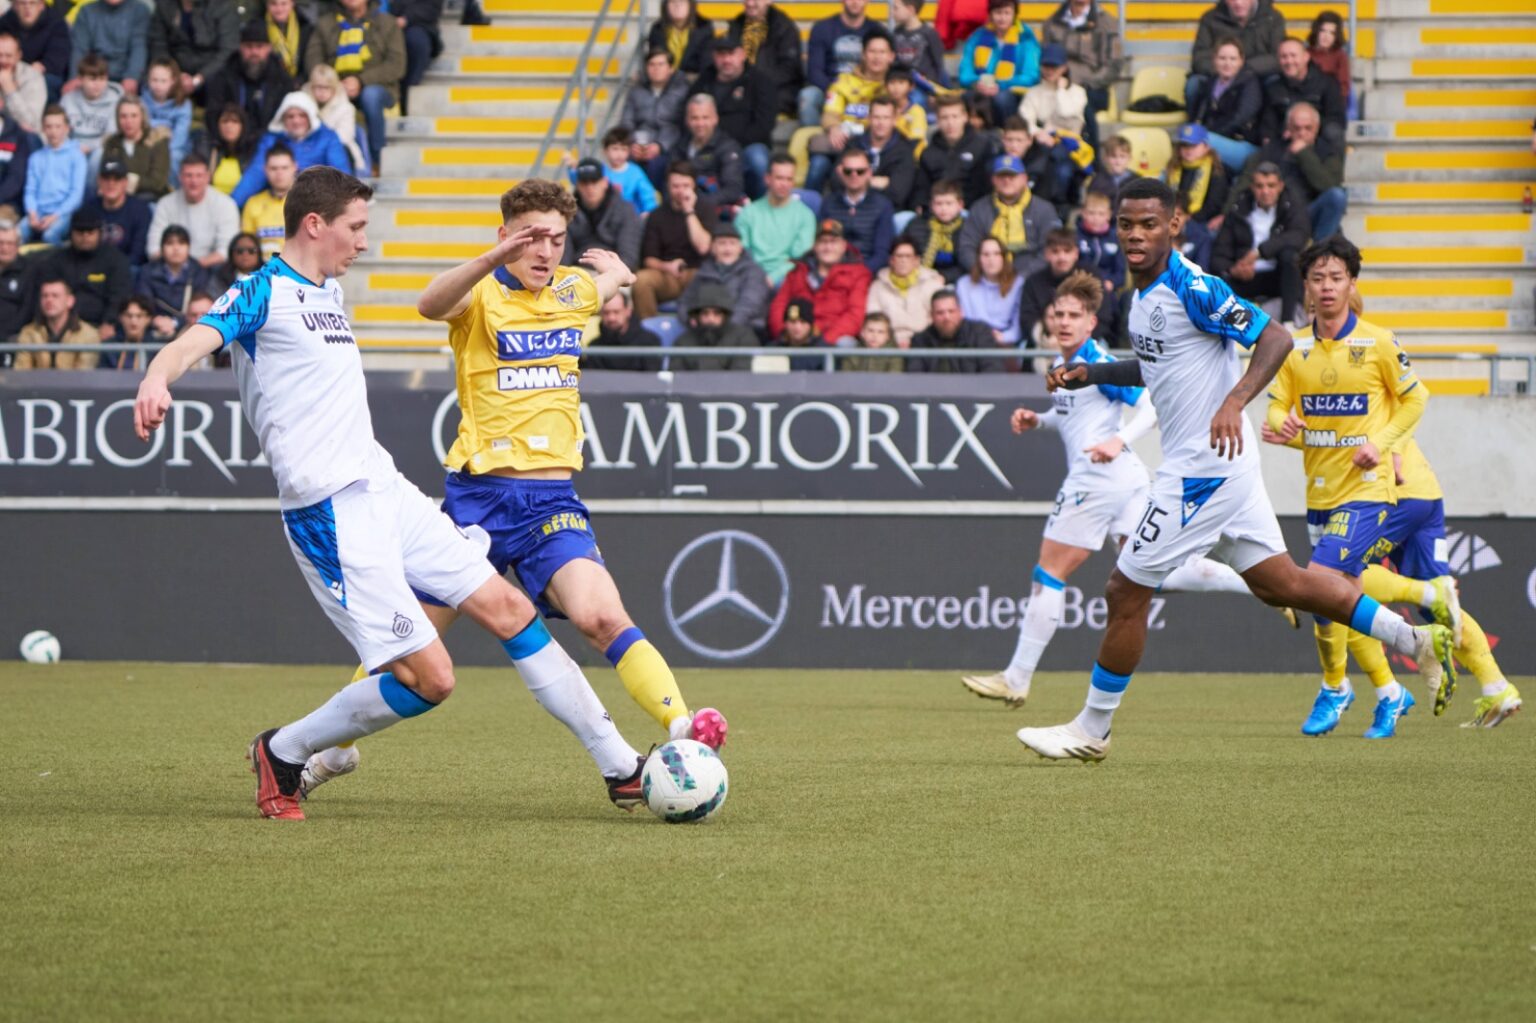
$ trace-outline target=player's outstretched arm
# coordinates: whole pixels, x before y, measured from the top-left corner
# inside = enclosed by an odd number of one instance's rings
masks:
[[[580,256],[579,263],[594,272],[594,281],[599,294],[599,305],[604,304],[623,288],[634,284],[636,276],[615,252],[602,249],[589,249]]]
[[[1266,324],[1253,348],[1248,368],[1229,394],[1212,420],[1210,447],[1229,460],[1236,458],[1242,451],[1242,420],[1244,408],[1255,396],[1266,388],[1284,363],[1293,346],[1291,335],[1273,320]]]
[[[135,430],[141,440],[147,441],[151,432],[161,425],[172,402],[169,388],[190,368],[224,346],[223,336],[212,327],[202,324],[192,324],[177,338],[159,351],[149,365],[139,387],[135,405]]]
[[[1145,386],[1139,360],[1117,360],[1090,364],[1078,363],[1061,365],[1052,369],[1047,376],[1047,386],[1050,391],[1060,389],[1075,390],[1090,386],[1105,385],[1132,387]]]
[[[541,224],[522,228],[500,240],[497,245],[478,256],[437,276],[424,291],[418,302],[418,312],[425,318],[437,321],[449,320],[463,313],[469,304],[470,293],[478,281],[499,267],[519,258],[528,244],[538,237],[552,236],[558,233]]]

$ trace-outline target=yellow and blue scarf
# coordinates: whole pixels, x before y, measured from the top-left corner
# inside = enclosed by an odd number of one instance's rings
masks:
[[[362,70],[371,58],[371,53],[365,42],[365,23],[352,24],[343,15],[337,14],[336,21],[341,26],[333,68],[342,76],[355,75]]]

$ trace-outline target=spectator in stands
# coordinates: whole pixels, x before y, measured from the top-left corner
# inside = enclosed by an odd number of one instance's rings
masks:
[[[102,244],[103,224],[100,214],[90,207],[81,207],[70,218],[68,242],[46,256],[38,273],[43,280],[58,279],[68,283],[75,299],[75,313],[78,318],[96,329],[103,340],[110,340],[116,332],[116,319],[132,290],[133,272],[127,259],[115,246]]]
[[[134,292],[149,297],[155,306],[153,324],[155,331],[173,337],[185,325],[187,312],[194,294],[205,292],[209,286],[210,274],[206,268],[191,258],[190,239],[187,229],[174,223],[160,233],[155,257],[139,267]],[[220,251],[221,262],[225,254]]]
[[[929,121],[926,109],[921,105],[913,101],[914,71],[898,66],[892,68],[886,75],[886,93],[892,98],[897,131],[913,144],[915,154],[916,148],[927,144],[929,133]]]
[[[1087,92],[1071,80],[1066,49],[1058,43],[1042,48],[1040,63],[1040,81],[1025,92],[1019,111],[1033,142],[1026,164],[1029,173],[1039,184],[1042,196],[1062,209],[1070,208],[1076,193],[1076,182],[1080,172],[1087,166],[1089,149],[1085,145],[1084,134],[1088,109]]]
[[[1203,266],[1207,263],[1213,234],[1220,226],[1220,219],[1226,208],[1229,186],[1226,173],[1208,142],[1208,134],[1202,125],[1186,124],[1180,128],[1176,138],[1177,150],[1168,167],[1167,182],[1184,201],[1187,214],[1184,224],[1187,239],[1192,245],[1191,256],[1197,264]]]
[[[297,82],[303,69],[308,42],[314,28],[313,23],[305,12],[296,9],[295,0],[266,0],[264,16],[262,22],[266,28],[273,52],[283,64],[284,69]]]
[[[102,244],[122,253],[131,269],[135,270],[145,261],[148,233],[152,217],[150,206],[146,201],[130,193],[132,175],[127,166],[109,156],[103,162],[97,175],[97,196],[83,205],[82,210],[91,210],[102,222]]]
[[[377,171],[385,141],[384,111],[398,102],[400,84],[405,74],[404,38],[394,18],[370,7],[371,0],[337,0],[340,11],[332,18],[321,18],[308,46],[306,61],[310,67],[323,63],[333,67],[340,76],[343,93],[364,113],[370,171]]]
[[[0,220],[0,342],[14,343],[21,329],[33,320],[36,295],[35,268],[31,262],[20,257],[20,232],[15,220]],[[0,368],[8,367],[14,361],[10,353],[0,354]]]
[[[777,98],[773,83],[747,65],[745,50],[739,38],[727,35],[716,38],[713,43],[713,64],[702,72],[691,89],[692,94],[706,94],[714,100],[721,130],[741,147],[746,195],[755,199],[762,195],[771,153],[771,136],[777,116]]]
[[[153,357],[154,351],[123,350],[130,345],[145,345],[164,346],[171,338],[156,331],[152,326],[153,306],[149,299],[141,296],[130,296],[124,304],[117,321],[117,330],[112,340],[115,350],[108,348],[101,353],[102,365],[115,369],[141,371]]]
[[[768,309],[772,295],[767,276],[744,248],[740,233],[733,223],[720,223],[713,230],[709,254],[701,263],[680,299],[680,307],[693,309],[702,290],[714,286],[723,287],[733,298],[732,321],[765,335]]]
[[[858,347],[862,350],[884,351],[896,348],[889,318],[881,312],[866,313],[858,338]],[[840,371],[859,372],[903,372],[903,367],[901,358],[857,356],[841,360],[837,367]]]
[[[1108,109],[1109,91],[1120,76],[1125,63],[1117,19],[1104,15],[1096,0],[1063,0],[1059,8],[1044,24],[1041,41],[1042,49],[1054,44],[1063,47],[1069,59],[1070,80],[1085,89],[1088,105],[1084,134],[1089,143],[1098,148],[1097,114]]]
[[[109,78],[120,85],[127,95],[136,95],[146,69],[150,8],[139,0],[96,0],[79,7],[70,33],[72,42],[71,81],[63,87],[66,92],[79,85],[80,63],[88,55],[94,53],[107,60]]]
[[[70,140],[68,120],[63,110],[57,105],[46,108],[42,121],[44,145],[31,153],[28,160],[24,202],[26,217],[22,230],[23,242],[41,240],[52,245],[60,244],[67,236],[70,217],[83,202],[87,171],[87,156]]]
[[[1137,176],[1130,168],[1132,148],[1128,140],[1122,136],[1115,135],[1104,141],[1097,158],[1097,168],[1087,183],[1085,192],[1103,194],[1109,198],[1112,210],[1118,207],[1118,195],[1120,187]]]
[[[170,168],[171,158],[169,136],[165,131],[152,131],[144,102],[137,97],[124,97],[117,102],[115,114],[117,131],[106,139],[102,147],[102,161],[121,165],[127,172],[126,189],[145,203],[153,203],[170,190]]]
[[[267,189],[248,198],[241,211],[241,232],[255,236],[260,244],[264,262],[280,252],[285,238],[284,201],[297,176],[298,168],[292,151],[285,142],[279,141],[268,148],[264,158],[264,164]]]
[[[264,262],[260,239],[253,233],[242,231],[232,239],[226,253],[226,261],[212,272],[210,283],[212,290],[221,293],[227,291],[233,284],[248,277],[260,269]]]
[[[630,161],[633,137],[629,129],[618,125],[605,133],[602,142],[603,159],[600,165],[605,175],[623,199],[643,215],[656,207],[659,202],[655,188],[644,170]],[[574,165],[571,176],[573,183],[576,179]]]
[[[925,0],[892,0],[890,11],[894,25],[892,38],[896,64],[918,76],[925,84],[926,89],[950,87],[950,79],[945,64],[945,47],[935,29],[921,21],[921,13]]]
[[[853,141],[857,151],[864,153],[872,166],[871,189],[888,199],[902,222],[911,216],[902,217],[900,211],[909,210],[916,184],[917,168],[912,143],[896,129],[895,106],[889,95],[877,95],[870,103],[867,130]]]
[[[796,115],[798,95],[804,80],[799,29],[794,20],[767,0],[742,0],[743,11],[728,23],[727,32],[742,40],[747,60],[756,72],[772,84],[776,95],[775,112],[781,115]]]
[[[252,21],[242,28],[238,49],[219,70],[209,77],[205,87],[208,131],[216,134],[216,118],[226,105],[232,104],[241,108],[252,125],[266,125],[273,120],[285,98],[296,87],[293,78],[287,71],[281,58],[274,53],[264,21]]]
[[[1206,128],[1209,134],[1209,143],[1230,173],[1237,173],[1256,150],[1259,139],[1259,120],[1263,111],[1263,89],[1256,75],[1245,66],[1241,42],[1229,38],[1217,42],[1212,59],[1214,74],[1206,78],[1193,97],[1189,110],[1190,121]]]
[[[820,335],[829,343],[844,347],[854,346],[865,313],[868,290],[872,276],[868,268],[850,248],[844,235],[843,224],[827,218],[820,223],[811,253],[795,265],[785,278],[770,307],[769,334],[777,338],[783,334],[785,312],[790,302],[798,298],[808,299],[815,304],[815,322]]]
[[[150,23],[149,54],[151,60],[169,58],[176,62],[181,71],[181,91],[188,98],[201,97],[205,81],[219,72],[238,48],[242,21],[239,11],[232,0],[154,0],[154,12]]]
[[[1097,192],[1090,192],[1085,196],[1077,227],[1078,265],[1097,273],[1106,291],[1118,290],[1124,286],[1126,269],[1125,260],[1112,224],[1112,203],[1108,196]]]
[[[625,290],[619,290],[600,308],[600,329],[596,337],[584,344],[579,364],[583,370],[604,370],[656,372],[662,368],[662,358],[658,356],[624,356],[600,353],[627,347],[661,347],[662,339],[635,321],[630,296]]]
[[[607,176],[601,163],[591,158],[579,162],[574,171],[577,212],[568,225],[564,263],[574,266],[581,255],[592,248],[605,249],[616,253],[627,267],[638,269],[641,265],[642,220],[634,207],[623,198]]]
[[[710,283],[696,290],[682,304],[688,311],[688,326],[676,339],[676,347],[684,348],[695,347],[756,347],[760,340],[750,327],[740,322],[735,316],[736,298],[729,289],[718,283]],[[669,366],[675,369],[693,371],[751,370],[751,356],[708,357],[704,356],[671,356]]]
[[[937,272],[948,285],[953,285],[963,272],[958,256],[959,238],[965,223],[965,210],[961,185],[955,181],[941,181],[934,185],[928,202],[929,216],[912,219],[905,231],[919,252],[922,265]]]
[[[822,218],[840,223],[848,244],[854,247],[872,274],[887,264],[891,245],[895,238],[894,209],[886,197],[870,188],[872,165],[868,154],[856,149],[849,149],[842,154],[838,166],[838,186],[825,197],[822,210]]]
[[[115,126],[117,102],[123,97],[122,87],[108,80],[106,59],[94,54],[88,54],[82,60],[80,66],[80,87],[65,94],[60,103],[70,122],[71,138],[87,156],[88,178],[93,179],[101,158],[101,146]]]
[[[1058,228],[1050,231],[1045,237],[1043,251],[1044,263],[1025,279],[1021,294],[1019,325],[1023,347],[1040,348],[1043,340],[1041,326],[1045,311],[1054,299],[1056,289],[1079,265],[1080,258],[1076,235],[1070,229]]]
[[[1261,134],[1266,142],[1277,139],[1285,129],[1287,112],[1298,103],[1309,103],[1321,116],[1323,137],[1335,145],[1342,143],[1346,124],[1345,107],[1336,81],[1311,65],[1307,48],[1300,40],[1288,39],[1281,44],[1279,52],[1281,74],[1270,80],[1266,87],[1264,113],[1261,120]]]
[[[305,92],[295,90],[283,98],[276,113],[268,126],[270,130],[261,140],[232,196],[237,205],[243,205],[252,196],[266,188],[265,155],[275,143],[283,142],[290,150],[300,172],[312,166],[328,166],[344,172],[351,172],[351,157],[333,131],[321,122],[315,100]]]
[[[649,215],[644,226],[641,248],[642,268],[637,271],[632,295],[636,311],[642,319],[657,316],[659,302],[674,300],[682,294],[711,245],[711,234],[716,218],[714,201],[699,195],[695,167],[686,161],[679,161],[669,168],[666,181],[667,201]]]
[[[212,188],[208,159],[195,150],[183,160],[180,177],[180,188],[163,197],[156,205],[150,229],[148,254],[151,260],[160,258],[160,241],[168,226],[178,226],[186,233],[192,259],[205,268],[212,268],[223,262],[228,243],[239,230],[239,211],[228,195]]]
[[[390,9],[400,27],[406,52],[406,68],[400,89],[400,113],[408,115],[410,89],[420,84],[432,60],[442,53],[444,48],[438,24],[442,14],[443,0],[393,0]]]
[[[47,104],[47,85],[41,72],[21,60],[21,48],[14,35],[0,31],[0,96],[7,114],[26,132],[35,135],[40,132],[42,112]]]
[[[721,211],[746,203],[744,168],[741,147],[719,129],[719,119],[714,100],[707,94],[691,96],[686,105],[685,120],[688,133],[673,151],[674,164],[685,161],[694,168],[698,190],[709,197],[717,210]]]
[[[843,0],[840,13],[815,23],[811,30],[807,47],[805,85],[798,96],[799,120],[804,127],[822,124],[822,114],[828,92],[839,75],[853,71],[862,59],[864,38],[871,32],[883,28],[868,20],[865,14],[867,0]]]
[[[34,137],[11,118],[0,102],[0,208],[9,207],[6,211],[0,213],[0,218],[12,222],[23,214],[28,162],[36,144]]]
[[[667,161],[681,139],[684,108],[689,86],[683,74],[674,70],[669,52],[664,49],[653,49],[646,58],[643,82],[628,90],[619,124],[633,133],[631,157],[645,172],[657,189],[665,189]]]
[[[1318,112],[1307,103],[1296,103],[1288,113],[1283,137],[1273,140],[1250,159],[1248,171],[1262,163],[1271,163],[1278,166],[1294,198],[1307,206],[1311,224],[1311,236],[1314,241],[1323,240],[1337,232],[1347,208],[1348,196],[1343,186],[1344,156],[1341,146],[1320,135]]]
[[[765,272],[772,287],[777,289],[795,261],[807,253],[813,244],[816,228],[816,217],[796,193],[794,188],[795,164],[790,157],[778,157],[771,162],[767,179],[767,193],[741,210],[734,220],[746,248],[754,260]]]
[[[172,179],[178,176],[181,162],[189,147],[193,112],[191,103],[182,91],[180,69],[170,58],[150,61],[146,74],[146,87],[143,98],[148,115],[151,131],[162,130],[167,133],[170,149],[170,172]]]
[[[975,30],[984,26],[988,20],[988,0],[939,0],[935,17],[935,28],[945,49],[950,52],[962,44]]]
[[[1247,186],[1240,189],[1213,243],[1209,271],[1226,279],[1235,293],[1256,303],[1280,298],[1280,319],[1287,324],[1293,322],[1301,308],[1302,284],[1297,256],[1308,241],[1306,208],[1285,181],[1278,166],[1267,162],[1256,165]]]
[[[852,70],[838,76],[829,90],[822,115],[822,132],[811,139],[808,146],[810,157],[805,186],[812,191],[822,191],[835,157],[844,152],[850,143],[867,129],[869,103],[884,90],[885,80],[894,56],[890,38],[882,28],[877,27],[864,36],[861,62]]]
[[[982,323],[991,328],[996,344],[1014,346],[1020,341],[1020,300],[1024,281],[1014,273],[1010,256],[997,239],[988,237],[980,242],[976,259],[969,273],[961,277],[955,290],[965,317]]]
[[[991,329],[983,323],[965,318],[955,291],[945,289],[935,293],[931,301],[931,326],[913,337],[912,349],[972,349],[995,350],[997,346]],[[981,373],[1003,371],[1004,365],[1000,359],[959,359],[943,355],[930,357],[917,357],[906,359],[906,372],[954,373]]]
[[[340,77],[332,66],[321,64],[312,68],[303,90],[315,100],[321,122],[331,129],[346,148],[351,159],[353,174],[363,173],[368,165],[359,137],[356,119],[357,110],[346,97],[340,83]]]
[[[68,281],[56,279],[44,279],[39,289],[36,319],[20,330],[17,340],[21,344],[35,347],[17,354],[13,368],[17,370],[42,369],[95,369],[99,362],[99,355],[95,352],[50,351],[53,345],[99,345],[101,338],[95,327],[82,321],[75,311],[75,297]]]
[[[979,199],[971,205],[958,242],[958,259],[967,271],[973,264],[981,239],[988,236],[997,238],[1011,255],[1016,272],[1026,275],[1035,271],[1043,262],[1041,253],[1046,233],[1061,226],[1060,218],[1050,203],[1032,194],[1021,162],[1015,157],[1004,155],[993,160],[992,176],[993,194]]]
[[[1017,19],[1017,0],[988,0],[988,24],[974,31],[966,41],[959,65],[958,84],[991,101],[994,119],[998,124],[1017,111],[1024,91],[1039,81],[1040,46],[1031,28]]]
[[[919,248],[911,239],[903,237],[894,242],[888,266],[878,273],[870,284],[865,310],[885,317],[897,345],[903,348],[909,347],[913,336],[931,324],[930,304],[933,294],[946,287],[946,280],[937,271],[923,265]]]
[[[69,75],[72,51],[69,28],[64,14],[56,12],[41,0],[13,0],[9,11],[0,16],[0,32],[15,37],[18,41],[22,60],[45,78],[48,103],[57,102],[62,87]]]
[[[990,136],[975,132],[969,127],[964,98],[958,95],[942,96],[936,103],[938,130],[919,158],[919,181],[917,199],[919,206],[927,206],[932,187],[939,181],[952,181],[960,185],[966,206],[976,201],[989,191],[989,171],[994,153],[994,143]]]
[[[663,48],[670,54],[673,66],[689,76],[699,75],[710,62],[710,43],[715,35],[713,24],[710,20],[699,15],[696,0],[663,0],[661,15],[650,27],[645,44],[648,53]]]
[[[1232,38],[1239,41],[1248,67],[1262,82],[1279,73],[1278,48],[1286,36],[1285,17],[1274,8],[1273,0],[1220,0],[1200,17],[1192,50],[1191,73],[1186,82],[1186,110],[1193,107],[1193,99],[1215,73],[1213,59],[1216,46],[1223,39]]]
[[[216,132],[208,147],[212,186],[220,192],[230,195],[238,188],[260,141],[260,136],[242,109],[234,104],[228,104],[220,111],[216,124]]]
[[[1345,105],[1347,117],[1351,105],[1352,89],[1348,43],[1342,19],[1336,11],[1324,10],[1315,15],[1307,40],[1308,55],[1312,66],[1335,81]]]
[[[822,370],[825,364],[825,357],[815,353],[827,344],[816,323],[815,304],[809,297],[799,297],[788,302],[785,308],[782,331],[772,339],[777,346],[811,354],[793,355],[789,356],[789,369],[797,372]]]

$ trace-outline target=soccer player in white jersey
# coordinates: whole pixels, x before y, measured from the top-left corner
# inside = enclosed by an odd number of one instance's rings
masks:
[[[1103,384],[1096,387],[1053,391],[1053,407],[1041,415],[1028,408],[1015,409],[1011,422],[1015,434],[1034,429],[1058,431],[1065,449],[1069,468],[1044,531],[1029,600],[1012,660],[1003,672],[984,676],[963,676],[963,685],[978,696],[1003,700],[1010,709],[1023,706],[1029,694],[1033,674],[1063,615],[1065,583],[1110,536],[1121,547],[1144,511],[1149,491],[1149,470],[1129,446],[1156,426],[1156,413],[1143,387]],[[1044,315],[1046,330],[1061,348],[1052,367],[1073,364],[1091,365],[1114,360],[1092,336],[1103,296],[1102,285],[1096,275],[1081,270],[1063,279]],[[1160,588],[1165,591],[1248,592],[1245,582],[1228,566],[1197,555],[1170,573]],[[1293,610],[1282,608],[1292,626],[1298,625]],[[1122,409],[1133,409],[1132,418],[1122,424]]]
[[[1416,627],[1367,596],[1347,577],[1303,570],[1290,558],[1260,475],[1254,432],[1243,413],[1246,405],[1264,390],[1292,349],[1291,335],[1260,310],[1233,295],[1226,284],[1187,261],[1171,247],[1179,218],[1174,190],[1156,179],[1140,178],[1123,187],[1115,224],[1134,284],[1129,326],[1137,361],[1063,365],[1052,370],[1047,385],[1072,389],[1104,383],[1147,386],[1160,421],[1164,456],[1143,513],[1107,584],[1108,621],[1083,712],[1064,726],[1020,729],[1018,739],[1043,758],[1099,761],[1107,757],[1112,719],[1145,647],[1149,603],[1158,586],[1192,555],[1210,554],[1232,566],[1260,599],[1276,607],[1291,607],[1351,625],[1417,661],[1432,692],[1454,677],[1451,630],[1439,625]],[[1253,349],[1246,373],[1235,346]]]
[[[412,592],[412,586],[437,594],[498,637],[536,699],[578,737],[608,778],[632,774],[640,755],[622,739],[574,661],[553,641],[529,600],[493,571],[481,544],[456,526],[396,470],[392,458],[374,437],[360,358],[336,281],[365,249],[371,187],[330,167],[313,167],[301,173],[285,201],[285,243],[280,255],[224,294],[209,313],[156,355],[141,383],[135,405],[135,428],[144,441],[164,420],[173,399],[169,389],[190,367],[229,345],[243,405],[276,477],[284,524],[293,554],[316,600],[371,672],[306,717],[258,735],[247,750],[257,782],[257,808],[268,819],[303,820],[299,799],[302,768],[313,753],[375,732],[435,708],[455,688],[452,660]]]

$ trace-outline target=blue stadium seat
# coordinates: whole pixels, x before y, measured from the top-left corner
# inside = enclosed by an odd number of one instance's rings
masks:
[[[801,200],[809,208],[813,215],[819,219],[822,203],[822,197],[820,193],[807,189],[796,189],[796,193]]]
[[[642,326],[659,337],[663,346],[672,346],[683,331],[683,326],[677,317],[669,315],[649,317],[642,319]]]

